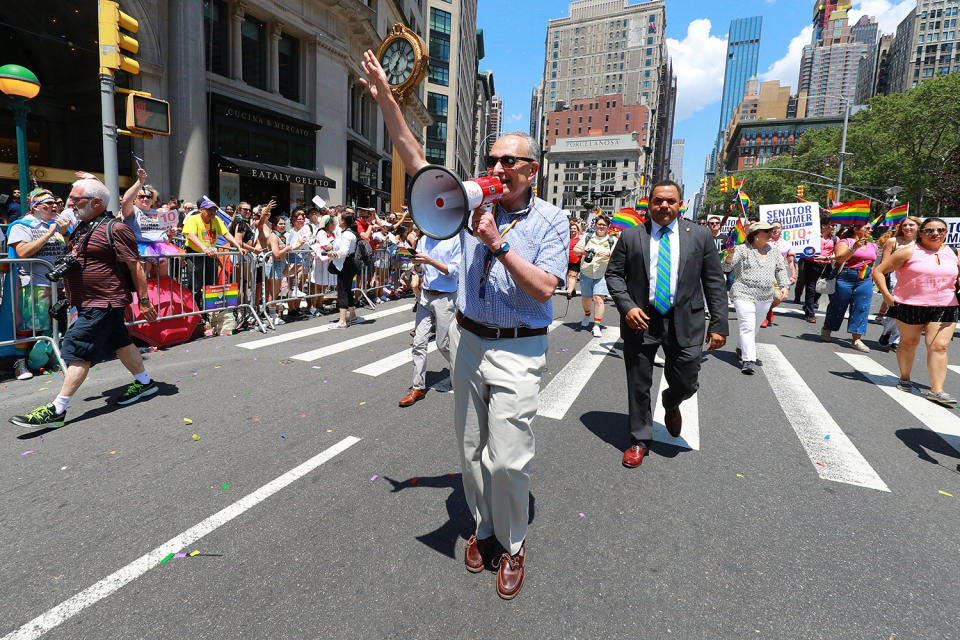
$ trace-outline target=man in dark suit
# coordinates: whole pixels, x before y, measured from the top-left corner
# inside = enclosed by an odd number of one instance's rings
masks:
[[[678,217],[681,200],[680,187],[671,180],[655,184],[650,200],[648,223],[623,231],[611,257],[606,272],[606,283],[620,313],[627,381],[631,445],[624,453],[623,464],[631,469],[640,465],[654,436],[650,392],[654,359],[661,345],[665,353],[664,375],[669,387],[662,392],[666,428],[674,438],[681,434],[682,420],[679,405],[697,391],[703,343],[711,350],[724,347],[728,331],[726,286],[716,247],[709,230]],[[709,328],[704,315],[704,300],[709,310]]]

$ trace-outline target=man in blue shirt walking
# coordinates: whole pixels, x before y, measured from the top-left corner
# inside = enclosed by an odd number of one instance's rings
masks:
[[[551,298],[566,275],[569,239],[569,222],[560,209],[533,196],[533,182],[540,164],[540,146],[527,133],[504,134],[493,146],[485,162],[489,173],[503,183],[503,196],[492,212],[482,206],[473,212],[469,227],[473,233],[460,232],[462,255],[457,298],[457,329],[451,332],[455,409],[454,421],[459,444],[465,499],[476,521],[476,532],[467,542],[464,559],[467,569],[478,574],[490,565],[497,569],[497,593],[506,600],[515,597],[523,586],[526,549],[525,542],[529,517],[529,470],[534,453],[533,418],[537,413],[540,381],[546,366],[547,330],[553,320]],[[427,164],[423,149],[407,127],[402,113],[392,95],[383,70],[372,51],[366,51],[361,65],[367,78],[361,79],[379,105],[396,149],[411,176]]]

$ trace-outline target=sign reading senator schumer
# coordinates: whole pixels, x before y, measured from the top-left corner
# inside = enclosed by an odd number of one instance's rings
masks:
[[[820,228],[819,207],[818,203],[809,203],[804,202],[770,205],[760,205],[760,220],[770,223],[779,222],[783,229],[781,238],[791,243],[794,253],[799,256],[814,256],[820,249]]]

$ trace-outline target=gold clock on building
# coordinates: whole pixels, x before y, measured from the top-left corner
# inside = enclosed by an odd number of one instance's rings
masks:
[[[387,80],[397,101],[402,102],[418,87],[426,73],[429,59],[423,42],[416,33],[398,22],[391,28],[382,42],[376,55],[386,74]]]

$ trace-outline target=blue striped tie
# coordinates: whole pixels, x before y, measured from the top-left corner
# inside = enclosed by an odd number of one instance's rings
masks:
[[[667,227],[662,227],[659,245],[659,252],[657,266],[657,273],[654,302],[654,306],[661,315],[665,315],[671,307],[670,296],[671,298],[671,244],[669,234],[671,230]]]

